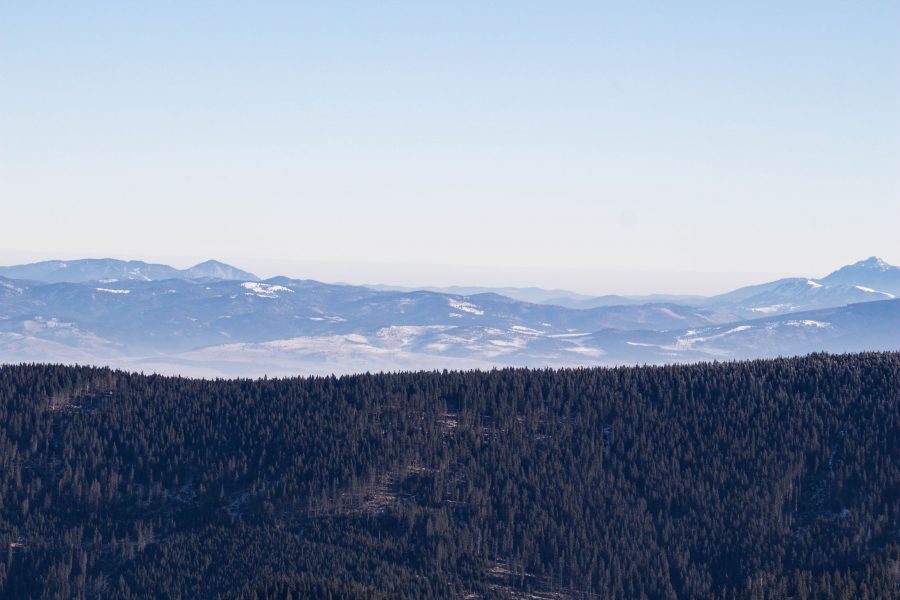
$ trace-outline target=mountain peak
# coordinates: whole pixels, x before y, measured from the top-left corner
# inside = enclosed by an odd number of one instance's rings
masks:
[[[194,279],[210,279],[233,280],[252,280],[254,281],[259,279],[256,275],[219,261],[211,259],[184,270],[188,277]]]
[[[849,265],[844,266],[830,274],[828,277],[841,273],[880,272],[888,272],[898,269],[898,267],[891,265],[877,256],[871,256],[871,257],[861,260]]]
[[[875,256],[871,257],[843,267],[833,272],[821,280],[829,285],[840,284],[866,287],[879,291],[895,294],[900,294],[900,268],[894,266]]]
[[[896,268],[876,256],[872,256],[868,258],[857,262],[849,266],[852,267],[862,268],[881,271],[887,271]]]

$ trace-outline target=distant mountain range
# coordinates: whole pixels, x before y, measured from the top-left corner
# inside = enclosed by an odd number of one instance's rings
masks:
[[[214,260],[209,260],[186,269],[180,270],[167,265],[147,263],[142,261],[125,261],[113,259],[80,259],[68,261],[53,260],[16,266],[0,267],[0,276],[12,279],[21,279],[52,283],[68,282],[77,283],[96,281],[155,281],[169,279],[208,280],[259,280],[253,274]]]
[[[561,290],[530,288],[452,288],[440,290],[381,289],[278,277],[262,281],[253,274],[213,260],[185,269],[136,261],[89,259],[0,267],[0,362],[42,361],[106,364],[132,369],[209,376],[242,376],[445,368],[487,368],[506,365],[563,366],[677,362],[800,354],[816,351],[898,350],[900,339],[900,270],[874,257],[840,269],[821,279],[789,278],[711,296],[586,297]]]
[[[526,302],[555,305],[570,308],[596,308],[600,307],[670,302],[688,304],[704,301],[704,296],[661,294],[630,296],[613,295],[591,296],[560,289],[545,289],[534,287],[500,287],[466,286],[428,287],[419,288],[394,286],[380,284],[365,286],[373,289],[383,291],[430,291],[444,294],[468,296],[487,293],[491,293]]]

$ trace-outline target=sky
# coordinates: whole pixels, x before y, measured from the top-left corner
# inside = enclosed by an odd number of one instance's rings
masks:
[[[565,288],[586,293],[711,293],[784,275],[821,276],[841,265],[874,255],[900,264],[900,4],[892,1],[850,2],[330,2],[266,1],[43,2],[4,0],[0,2],[0,265],[48,258],[109,257],[153,260],[183,266],[213,257],[258,272],[339,281],[404,285],[515,285]]]

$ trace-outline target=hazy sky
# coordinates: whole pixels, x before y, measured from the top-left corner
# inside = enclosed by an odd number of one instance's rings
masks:
[[[817,275],[872,254],[900,264],[900,2],[866,2],[364,2],[48,2],[0,0],[0,264],[55,257],[106,256],[163,260],[180,266],[214,256],[258,271],[337,280],[415,285],[459,283],[566,287],[586,292],[710,292],[783,274]]]

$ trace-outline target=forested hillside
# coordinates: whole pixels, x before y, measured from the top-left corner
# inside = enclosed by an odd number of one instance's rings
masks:
[[[611,598],[900,598],[900,353],[874,353],[717,364],[641,368],[408,373],[318,378],[214,381],[139,375],[97,368],[26,365],[0,367],[0,588],[4,597],[91,598],[474,597]]]

